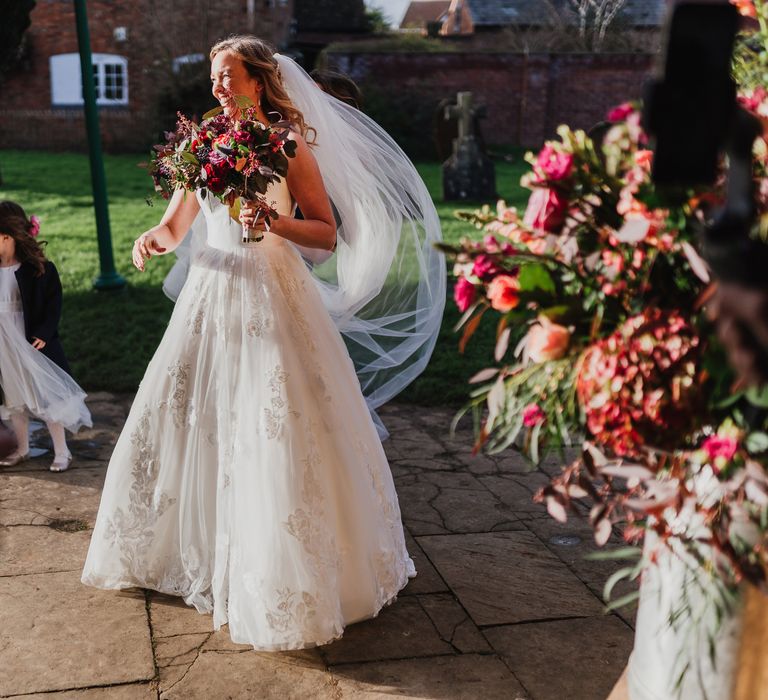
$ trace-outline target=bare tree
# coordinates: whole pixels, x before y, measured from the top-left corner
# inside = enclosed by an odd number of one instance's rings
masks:
[[[628,0],[568,0],[569,5],[578,18],[579,35],[587,47],[594,51],[599,51],[605,39],[606,33],[620,11],[626,4]]]

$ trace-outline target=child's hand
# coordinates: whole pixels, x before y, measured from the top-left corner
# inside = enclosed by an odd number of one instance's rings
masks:
[[[46,346],[46,342],[39,338],[35,337],[33,339],[32,346],[37,350],[41,350]]]
[[[155,236],[150,232],[146,232],[135,240],[132,253],[132,260],[135,267],[141,271],[144,271],[145,265],[145,260],[149,260],[154,255],[158,255],[163,253],[167,250],[160,246]]]

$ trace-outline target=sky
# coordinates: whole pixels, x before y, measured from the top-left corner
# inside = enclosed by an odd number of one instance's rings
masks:
[[[381,9],[389,19],[391,24],[398,26],[411,0],[364,0],[367,7]]]

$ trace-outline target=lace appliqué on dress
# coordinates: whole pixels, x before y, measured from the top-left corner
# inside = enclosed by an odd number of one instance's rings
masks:
[[[176,501],[165,493],[156,491],[156,484],[160,466],[154,455],[154,450],[149,439],[150,427],[150,409],[145,408],[137,425],[130,438],[134,453],[131,474],[132,478],[127,513],[120,507],[115,509],[104,530],[104,537],[110,545],[118,547],[121,554],[121,564],[125,570],[144,583],[160,590],[183,590],[184,586],[177,577],[180,572],[183,576],[182,569],[169,577],[168,572],[152,572],[148,565],[148,551],[155,535],[154,529],[160,519]]]
[[[286,633],[290,632],[295,634],[299,630],[304,630],[311,627],[317,611],[317,602],[313,596],[306,592],[298,594],[286,588],[277,591],[278,600],[276,608],[268,611],[266,615],[267,621],[271,628],[277,632]]]
[[[271,408],[264,408],[267,433],[267,439],[275,439],[280,435],[284,421],[289,415],[297,418],[301,415],[289,407],[283,397],[283,388],[288,379],[289,375],[282,367],[278,365],[268,375],[269,379],[268,384],[272,393],[271,402]]]
[[[176,362],[168,368],[168,372],[173,381],[173,384],[169,406],[173,416],[174,424],[177,428],[183,428],[187,425],[190,412],[190,403],[187,397],[189,376],[191,367],[189,363]]]

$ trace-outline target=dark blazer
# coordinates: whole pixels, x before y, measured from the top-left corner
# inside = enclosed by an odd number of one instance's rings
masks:
[[[20,292],[24,318],[25,334],[29,343],[36,337],[47,343],[41,352],[69,374],[70,370],[58,333],[58,327],[62,306],[62,289],[58,271],[52,262],[46,260],[44,275],[37,277],[35,268],[28,263],[22,263],[15,274]]]

